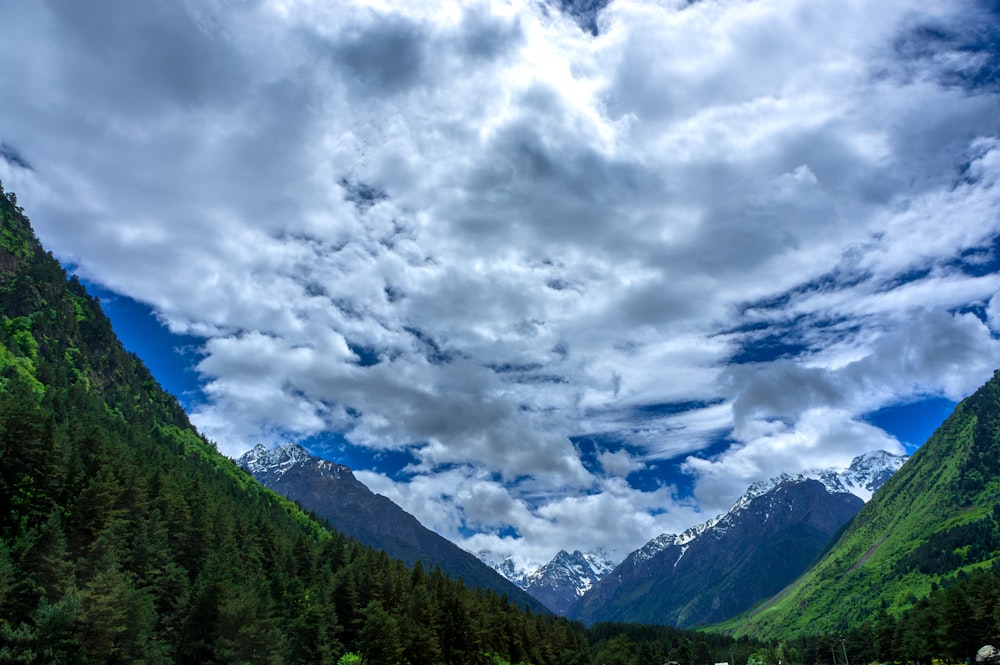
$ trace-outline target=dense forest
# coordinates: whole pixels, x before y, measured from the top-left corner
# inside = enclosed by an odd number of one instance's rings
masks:
[[[252,479],[193,429],[178,401],[163,391],[140,360],[122,348],[98,302],[41,247],[15,198],[0,187],[0,663],[321,663],[408,664],[656,665],[673,660],[682,664],[827,662],[831,646],[838,645],[857,662],[927,661],[932,655],[960,661],[998,634],[1000,579],[993,569],[955,577],[902,616],[880,615],[837,636],[824,635],[779,645],[658,626],[603,624],[592,627],[525,610],[496,593],[470,590],[438,569],[410,568],[333,530]],[[907,566],[941,566],[940,559],[970,539],[992,549],[997,534],[955,532],[925,552],[915,552]]]

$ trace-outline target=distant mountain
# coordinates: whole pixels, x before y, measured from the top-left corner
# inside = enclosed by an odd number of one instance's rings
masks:
[[[792,476],[786,474],[752,485],[727,513],[679,534],[663,534],[630,555],[571,608],[568,616],[590,623],[609,621],[667,624],[686,627],[722,621],[737,614],[779,591],[805,570],[823,550],[832,536],[859,511],[869,497],[906,459],[880,451],[857,457],[847,470],[818,470]]]
[[[838,630],[873,620],[882,610],[894,616],[910,608],[934,588],[946,586],[977,569],[990,567],[1000,560],[1000,373],[956,407],[955,411],[899,471],[877,493],[820,561],[782,594],[729,627],[741,633],[778,637]]]
[[[443,572],[454,578],[460,578],[468,585],[505,594],[517,604],[539,612],[548,612],[543,605],[469,553],[425,527],[413,516],[384,496],[376,494],[357,479],[348,467],[310,455],[302,446],[287,444],[270,450],[260,444],[237,459],[237,464],[252,474],[261,484],[298,503],[327,521],[337,529],[367,545],[380,549],[410,566],[420,560],[429,570],[439,565]]]
[[[515,562],[513,558],[488,550],[481,550],[475,554],[480,560],[511,582],[528,593],[558,614],[564,614],[573,603],[615,567],[615,561],[609,558],[606,550],[598,553],[576,551],[571,554],[564,550],[559,551],[552,560],[539,567],[526,567]]]
[[[549,562],[525,578],[523,589],[557,614],[564,615],[581,597],[614,568],[614,564],[601,556],[576,550],[572,554],[562,550]]]

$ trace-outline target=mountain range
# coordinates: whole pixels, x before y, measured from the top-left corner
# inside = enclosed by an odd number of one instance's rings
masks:
[[[569,615],[591,623],[607,620],[630,620],[686,626],[729,618],[775,591],[804,571],[833,535],[908,458],[876,450],[855,458],[848,468],[815,469],[791,475],[786,473],[752,484],[728,512],[679,534],[661,534],[618,565],[602,554],[560,551],[550,562],[532,571],[518,566],[512,559],[481,550],[476,556],[559,615]],[[749,586],[736,582],[730,592],[718,588],[720,579],[735,580],[743,575],[755,581]],[[711,611],[698,610],[701,596],[713,588],[720,593],[710,598]],[[669,596],[675,608],[663,610],[664,600],[652,601],[653,596]],[[776,548],[782,549],[780,569],[769,555]],[[691,551],[684,565],[677,565]]]
[[[428,570],[438,566],[444,573],[473,587],[492,590],[535,612],[547,613],[544,605],[472,555],[424,526],[413,516],[386,497],[373,492],[356,478],[348,467],[313,456],[301,445],[285,444],[269,450],[262,445],[257,445],[238,459],[237,464],[253,475],[261,484],[298,503],[342,532],[411,566],[420,561]]]
[[[297,444],[286,444],[270,450],[259,444],[236,461],[264,485],[293,500],[342,531],[411,565],[418,561],[477,587],[492,589],[535,611],[550,611],[592,623],[603,621],[630,621],[688,626],[727,619],[780,589],[804,571],[837,530],[853,516],[880,485],[902,464],[903,458],[880,451],[856,458],[847,470],[821,469],[793,475],[785,474],[753,484],[728,512],[678,535],[665,534],[655,538],[616,567],[607,557],[592,553],[560,551],[550,562],[531,572],[518,569],[510,559],[497,559],[484,552],[477,558],[430,530],[386,497],[372,493],[347,467],[316,457]]]
[[[552,560],[525,577],[522,588],[555,613],[565,615],[576,602],[589,591],[614,568],[614,563],[600,555],[576,550],[571,553],[561,549]]]
[[[679,534],[662,534],[629,556],[573,605],[567,615],[590,624],[605,621],[659,623],[684,627],[709,624],[728,619],[780,590],[804,572],[830,541],[831,537],[859,511],[865,502],[907,459],[880,450],[855,458],[846,470],[826,469],[776,477],[753,484],[728,512]]]

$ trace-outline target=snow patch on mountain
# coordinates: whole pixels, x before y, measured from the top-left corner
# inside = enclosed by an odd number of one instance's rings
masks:
[[[753,499],[767,493],[782,483],[811,479],[820,480],[831,494],[840,492],[853,494],[866,502],[870,500],[875,491],[909,459],[904,455],[897,455],[880,450],[866,453],[853,459],[847,468],[833,468],[809,470],[793,475],[783,473],[773,478],[752,484],[747,491],[734,505],[730,511],[748,505]]]
[[[535,569],[528,569],[524,566],[519,564],[511,557],[488,550],[481,550],[474,555],[484,563],[521,589],[525,589],[528,577]]]
[[[589,591],[615,567],[613,562],[596,553],[584,553],[578,550],[571,553],[561,549],[551,561],[537,569],[526,577],[524,589],[556,614],[565,615],[576,602]]]
[[[236,460],[237,465],[243,468],[257,478],[262,478],[269,482],[273,482],[281,478],[284,474],[297,465],[309,464],[316,469],[323,475],[339,478],[344,477],[353,478],[353,474],[349,468],[331,461],[312,456],[302,445],[287,443],[269,449],[260,443]]]

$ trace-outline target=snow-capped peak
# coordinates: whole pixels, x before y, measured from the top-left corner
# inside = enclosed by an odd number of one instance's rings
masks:
[[[601,553],[585,552],[582,556],[600,579],[612,571],[617,564],[614,560]]]
[[[517,563],[512,557],[488,550],[480,550],[474,554],[481,561],[493,569],[506,579],[522,589],[526,586],[528,577],[535,569],[528,570],[527,568]]]
[[[527,577],[525,588],[530,592],[535,589],[547,588],[549,590],[564,589],[573,597],[580,597],[613,568],[614,564],[601,556],[591,553],[586,554],[578,550],[570,553],[562,549],[550,562],[539,568]]]
[[[845,491],[852,493],[866,502],[870,500],[875,491],[904,464],[908,457],[904,455],[895,455],[882,450],[878,450],[856,457],[848,468],[837,476],[838,481]]]
[[[807,470],[794,475],[783,473],[770,479],[754,483],[736,503],[731,510],[747,505],[751,500],[772,490],[782,483],[810,479],[818,480],[832,493],[851,493],[866,502],[870,500],[874,492],[901,467],[908,457],[877,450],[855,457],[847,468],[832,468]]]
[[[308,461],[311,457],[307,450],[298,444],[288,443],[269,450],[262,443],[257,445],[238,459],[237,463],[254,475],[267,472],[280,476],[296,463]]]

